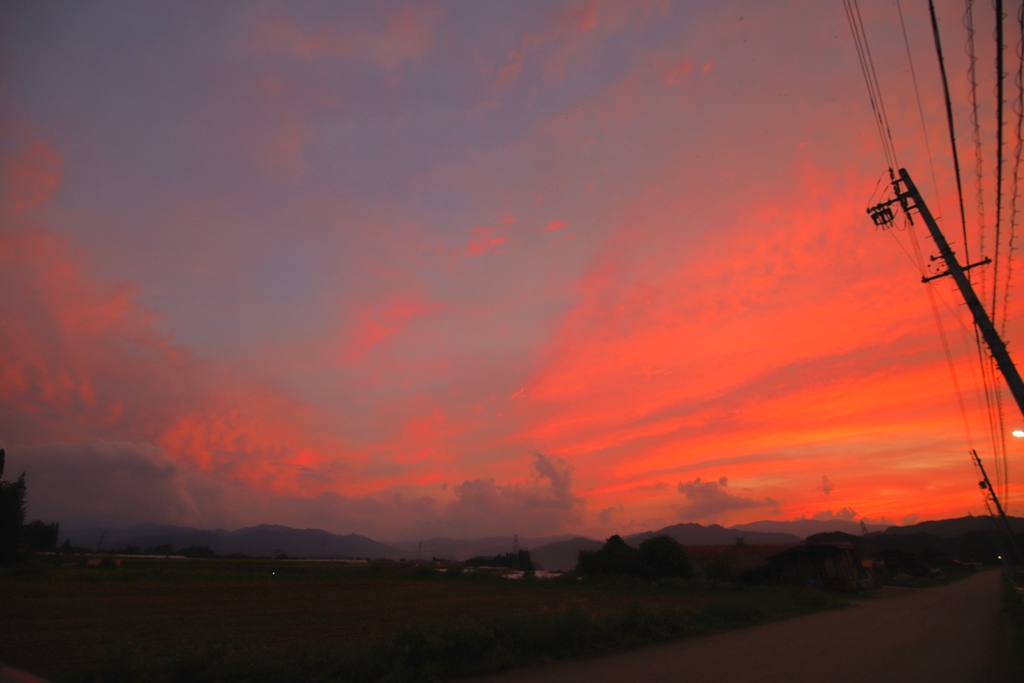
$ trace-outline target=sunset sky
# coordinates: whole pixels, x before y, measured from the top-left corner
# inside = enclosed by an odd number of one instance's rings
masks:
[[[970,325],[950,277],[923,286],[909,230],[876,231],[864,209],[886,197],[886,162],[841,2],[560,2],[88,3],[17,0],[0,9],[0,443],[7,450],[6,480],[26,471],[29,516],[72,526],[159,522],[209,528],[271,523],[391,539],[580,533],[597,538],[687,522],[732,524],[762,519],[837,518],[892,523],[986,513],[968,451],[974,447],[995,467]],[[935,168],[934,184],[897,9],[890,0],[862,0],[861,8],[900,164],[914,176],[959,254],[962,242],[941,90],[926,3],[904,0],[903,7]],[[980,252],[961,2],[939,2],[940,22],[956,112],[973,261]],[[986,178],[995,174],[992,19],[988,3],[977,3],[979,101]],[[1015,266],[1005,336],[1020,361],[1024,323],[1024,270]],[[1009,511],[1024,515],[1023,442],[1009,440]],[[932,289],[969,416],[966,428],[928,294]],[[991,245],[995,194],[988,179],[985,211]],[[1006,429],[1024,424],[1006,391]],[[1015,72],[1017,33],[1009,33],[1007,70]],[[918,231],[924,257],[937,251]]]

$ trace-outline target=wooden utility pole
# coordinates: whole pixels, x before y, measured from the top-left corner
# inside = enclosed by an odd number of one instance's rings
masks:
[[[891,225],[894,219],[891,205],[898,202],[909,219],[910,211],[915,209],[920,215],[939,249],[940,255],[947,267],[947,271],[931,277],[922,277],[922,282],[927,282],[947,275],[952,276],[960,290],[989,349],[1005,379],[1020,410],[1024,416],[1024,383],[992,321],[965,274],[968,269],[992,262],[988,258],[973,264],[961,266],[927,206],[905,169],[900,169],[898,179],[893,179],[896,198],[867,209],[876,225],[883,227]]]
[[[1021,564],[1022,559],[1016,544],[1014,534],[1008,519],[984,468],[981,460],[976,451],[971,451],[972,458],[982,477],[978,484],[984,493],[987,507],[989,501],[994,503],[998,517],[989,510],[995,524],[997,532],[1005,533],[1009,545],[1009,549],[1012,553],[1012,558],[1007,559],[1008,554],[1005,550],[1001,550],[1000,558],[1012,584],[1014,580],[1008,568],[1014,563]]]

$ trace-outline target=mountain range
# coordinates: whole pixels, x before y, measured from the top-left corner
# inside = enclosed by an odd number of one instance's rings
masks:
[[[317,529],[298,529],[275,525],[261,525],[229,531],[223,529],[207,530],[165,525],[144,524],[125,528],[90,528],[69,530],[61,534],[72,546],[113,552],[130,548],[137,552],[168,545],[177,551],[192,547],[205,547],[220,555],[245,555],[257,557],[284,555],[303,558],[436,559],[460,561],[479,556],[494,556],[512,551],[515,546],[528,551],[536,564],[548,569],[570,569],[575,566],[579,551],[601,548],[603,540],[570,535],[529,538],[499,536],[474,539],[433,538],[420,541],[381,542],[356,534],[340,535]],[[747,544],[752,545],[794,545],[811,535],[825,533],[860,536],[862,531],[859,523],[844,521],[795,520],[791,521],[762,521],[728,527],[685,523],[625,536],[624,541],[635,546],[650,537],[668,535],[686,546]],[[924,522],[904,527],[868,526],[869,535],[901,536],[914,535],[949,539],[968,533],[986,532],[993,527],[989,517],[965,517],[957,519]],[[1009,518],[1015,533],[1024,533],[1024,518]]]

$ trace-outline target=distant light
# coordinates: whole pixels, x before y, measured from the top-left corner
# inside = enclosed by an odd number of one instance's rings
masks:
[[[1024,430],[1019,429],[1012,431],[1012,435],[1017,438],[1024,438]]]

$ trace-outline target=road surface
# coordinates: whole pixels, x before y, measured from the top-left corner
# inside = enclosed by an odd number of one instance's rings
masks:
[[[477,680],[493,683],[533,683],[575,681],[590,683],[631,681],[697,683],[821,683],[906,683],[910,681],[941,683],[1022,683],[1013,668],[1008,618],[1004,611],[1002,575],[998,572],[988,571],[946,586],[926,589],[885,589],[877,598],[858,601],[856,606],[733,631],[592,658],[516,670]]]

